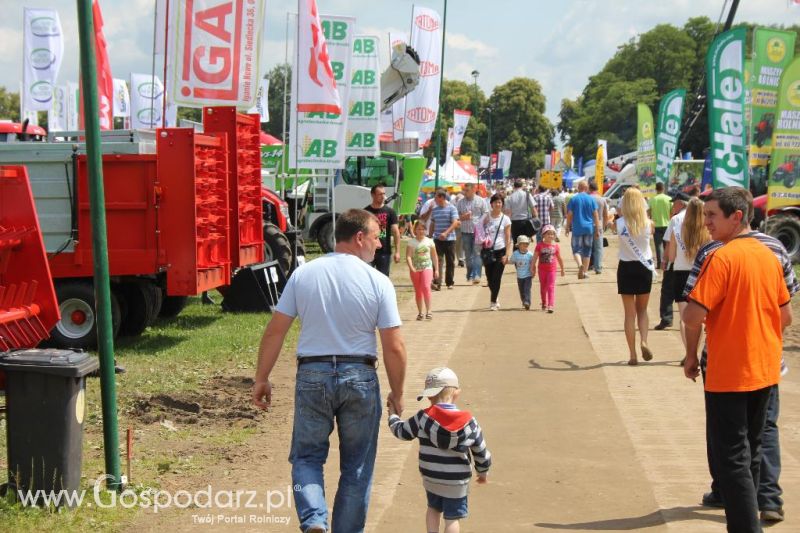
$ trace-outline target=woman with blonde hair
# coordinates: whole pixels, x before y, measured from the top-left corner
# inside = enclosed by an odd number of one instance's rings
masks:
[[[698,198],[691,198],[688,202],[686,209],[677,214],[671,219],[665,234],[665,241],[667,239],[666,260],[673,263],[673,277],[674,299],[678,304],[681,315],[687,304],[683,292],[693,264],[699,249],[712,239],[704,224],[703,201]],[[686,342],[684,325],[681,320],[680,328],[681,336],[685,347]]]
[[[621,296],[625,312],[624,329],[629,351],[629,366],[638,364],[637,354],[635,346],[635,330],[637,322],[641,338],[640,344],[643,361],[650,361],[653,355],[647,344],[648,330],[648,319],[647,308],[655,268],[650,243],[653,232],[653,226],[646,213],[647,205],[640,190],[631,186],[624,194],[620,208],[621,215],[616,224],[619,241],[619,262],[617,272],[617,280],[618,292]]]

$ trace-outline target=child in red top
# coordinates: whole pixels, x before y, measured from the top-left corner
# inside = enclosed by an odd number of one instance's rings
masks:
[[[542,309],[550,313],[554,313],[555,295],[555,287],[557,267],[556,262],[560,268],[561,276],[565,276],[564,265],[560,253],[559,245],[555,243],[556,235],[555,228],[549,224],[542,227],[542,242],[538,243],[535,249],[534,265],[533,272],[536,273],[536,265],[538,265],[538,272],[540,279],[541,303]]]

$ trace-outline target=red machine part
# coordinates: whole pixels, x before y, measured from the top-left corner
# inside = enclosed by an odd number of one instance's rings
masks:
[[[230,255],[232,268],[263,262],[264,256],[262,224],[260,140],[260,117],[256,114],[249,115],[238,113],[235,107],[208,107],[203,109],[203,124],[205,133],[226,133],[230,167],[229,178],[229,204],[232,208],[231,213]]]
[[[0,351],[33,347],[48,336],[50,330],[59,319],[59,312],[36,212],[26,170],[24,166],[0,166]]]
[[[9,122],[0,122],[0,134],[7,133],[19,134],[23,133],[22,124]],[[47,132],[45,129],[37,125],[29,124],[24,132],[30,135],[41,136],[46,136]]]
[[[289,224],[283,208],[288,208],[287,203],[274,192],[268,188],[264,187],[261,187],[261,193],[262,199],[275,207],[274,211],[276,215],[278,228],[286,234]]]
[[[228,157],[226,134],[197,135],[193,129],[170,128],[157,130],[157,189],[160,196],[160,227],[168,265],[167,294],[177,296],[188,296],[229,284],[231,269],[229,237]]]

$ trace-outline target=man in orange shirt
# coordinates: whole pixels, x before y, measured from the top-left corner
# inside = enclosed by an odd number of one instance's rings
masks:
[[[707,434],[724,502],[729,531],[760,532],[757,497],[760,461],[760,450],[768,399],[773,387],[779,382],[783,331],[792,321],[789,293],[785,286],[782,267],[772,252],[749,234],[748,215],[752,209],[752,195],[741,187],[717,189],[708,198],[704,209],[705,223],[713,239],[725,243],[706,260],[694,289],[688,296],[689,303],[682,316],[687,328],[687,350],[684,370],[686,377],[694,380],[700,373],[697,352],[702,324],[706,323],[708,360],[705,387]]]

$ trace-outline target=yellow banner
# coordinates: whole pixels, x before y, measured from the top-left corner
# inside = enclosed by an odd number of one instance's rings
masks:
[[[545,187],[549,189],[561,189],[563,181],[563,173],[560,171],[542,170],[540,176],[540,185]]]

